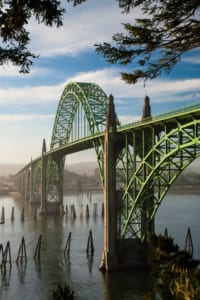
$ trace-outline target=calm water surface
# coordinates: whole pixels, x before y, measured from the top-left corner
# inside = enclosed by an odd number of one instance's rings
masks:
[[[20,217],[22,208],[22,204],[12,197],[0,197],[0,214],[3,206],[5,207],[5,224],[0,224],[0,242],[5,246],[8,240],[11,246],[12,266],[11,270],[7,267],[6,273],[0,273],[0,300],[30,300],[51,300],[52,291],[58,283],[67,282],[75,293],[75,299],[119,300],[140,300],[145,292],[151,289],[151,280],[148,274],[140,273],[126,273],[122,272],[109,275],[103,275],[98,269],[101,258],[101,252],[103,245],[103,220],[101,216],[102,201],[103,197],[102,194],[82,194],[65,196],[65,205],[75,204],[77,216],[75,220],[65,216],[57,218],[53,217],[44,218],[38,216],[34,221],[34,211],[29,206],[25,207],[25,221],[21,222]],[[163,233],[166,228],[180,246],[184,248],[187,228],[190,227],[192,234],[194,246],[194,256],[200,259],[200,243],[199,239],[200,225],[199,216],[200,200],[198,195],[169,195],[164,200],[156,216],[156,229],[157,233]],[[16,260],[20,243],[23,236],[25,238],[26,250],[28,259],[27,264],[17,267]],[[87,241],[90,229],[92,229],[95,251],[93,257],[87,257],[86,253]],[[37,242],[40,235],[42,235],[41,257],[40,263],[36,262],[33,258]],[[69,232],[72,233],[70,257],[64,257],[63,253]],[[85,213],[85,209],[87,203],[89,205],[90,213],[90,217],[86,220]],[[14,205],[15,209],[15,220],[11,223],[11,210]],[[93,217],[94,204],[97,204],[97,216]],[[80,212],[82,206],[84,213],[82,218],[80,218]]]

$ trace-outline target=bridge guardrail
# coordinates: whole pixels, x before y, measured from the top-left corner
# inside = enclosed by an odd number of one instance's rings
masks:
[[[149,121],[152,121],[161,119],[164,117],[169,117],[180,114],[186,112],[193,111],[196,109],[200,109],[200,101],[199,101],[192,104],[187,105],[180,108],[179,109],[171,110],[167,112],[160,114],[145,118],[145,119],[138,121],[134,122],[121,126],[117,127],[120,129],[122,129],[124,130],[134,126],[136,126],[144,124]]]

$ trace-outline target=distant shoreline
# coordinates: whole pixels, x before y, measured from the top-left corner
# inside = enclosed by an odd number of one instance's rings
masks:
[[[173,194],[181,194],[179,195],[186,194],[196,194],[200,193],[200,187],[191,185],[186,186],[184,185],[182,186],[174,186],[169,189],[168,193]]]

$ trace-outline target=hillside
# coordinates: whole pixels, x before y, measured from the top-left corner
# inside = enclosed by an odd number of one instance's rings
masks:
[[[4,176],[7,177],[7,176],[16,174],[23,166],[22,164],[0,164],[0,176]]]
[[[81,163],[69,164],[65,165],[65,169],[71,172],[77,173],[77,174],[90,176],[94,174],[95,169],[98,167],[97,162],[85,162]],[[10,175],[15,175],[20,169],[24,167],[24,165],[20,164],[0,164],[0,176],[4,176],[6,177]]]
[[[64,189],[77,189],[85,187],[86,188],[92,187],[101,188],[101,184],[98,171],[98,166],[96,162],[86,162],[84,163],[69,164],[65,166]],[[183,173],[179,175],[179,176],[171,187],[169,191],[174,192],[195,191],[200,190],[200,173],[194,168],[187,168]],[[0,175],[1,179],[0,182],[7,180],[9,175],[14,175],[24,166],[17,164],[19,165],[0,164]]]
[[[73,172],[77,174],[90,176],[94,174],[94,172],[98,167],[98,166],[97,162],[85,162],[81,163],[67,164],[65,164],[65,170],[67,170],[71,172]]]

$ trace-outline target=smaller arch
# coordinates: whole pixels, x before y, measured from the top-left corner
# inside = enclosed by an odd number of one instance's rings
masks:
[[[200,156],[200,120],[194,119],[184,124],[179,123],[176,128],[173,129],[169,132],[162,136],[146,155],[137,169],[130,179],[126,188],[126,191],[131,189],[132,185],[137,186],[138,190],[136,196],[132,202],[132,206],[126,219],[125,219],[122,231],[122,237],[125,237],[131,225],[131,219],[141,219],[141,206],[152,196],[152,192],[155,187],[158,190],[153,192],[154,207],[148,207],[148,223],[153,219],[164,197],[171,186],[179,175],[192,161]],[[160,160],[156,162],[156,165],[150,165],[149,162],[151,156],[156,154],[160,156]],[[165,153],[162,146],[167,140],[172,144],[172,148],[168,147],[166,151],[170,151]],[[148,175],[142,180],[139,175],[143,172],[147,165],[148,167]],[[181,158],[181,167],[178,166],[179,161]],[[174,171],[170,173],[169,170],[172,169],[173,164]],[[141,234],[140,229],[137,233]],[[156,191],[159,196],[156,197]],[[144,239],[144,235],[140,238]]]
[[[94,134],[104,130],[105,127],[106,117],[108,98],[104,91],[97,85],[93,83],[78,82],[74,83],[69,83],[65,88],[61,96],[59,104],[57,109],[52,135],[51,144],[50,148],[54,149],[69,142],[73,121],[77,110],[79,106],[81,106],[85,115],[89,128],[91,134]]]
[[[85,117],[83,121],[88,123],[82,126],[88,126],[89,130],[89,135],[88,137],[99,133],[105,130],[108,98],[104,91],[97,85],[93,83],[76,82],[74,83],[70,83],[65,87],[60,99],[56,114],[53,130],[50,149],[56,149],[63,145],[67,145],[71,142],[70,138],[72,134],[73,124],[76,114],[80,108],[83,112]],[[62,169],[64,169],[65,157],[58,157],[54,158],[48,157],[47,168],[47,194],[51,190],[55,192],[55,187],[58,193],[61,188],[59,186],[59,178],[63,178],[63,173]],[[100,137],[97,142],[94,138],[93,144],[98,158],[103,154],[102,150],[104,145]],[[103,161],[98,160],[100,173],[102,179],[103,166]]]

